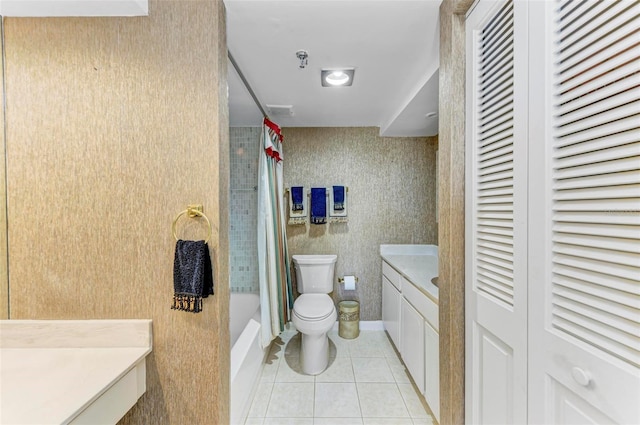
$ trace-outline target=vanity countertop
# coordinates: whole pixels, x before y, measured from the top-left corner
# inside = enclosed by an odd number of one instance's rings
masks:
[[[151,320],[80,320],[76,321],[34,320],[0,320],[0,424],[51,424],[90,423],[97,420],[118,421],[146,390],[144,359],[151,351]]]
[[[439,298],[439,289],[431,281],[431,279],[438,276],[438,247],[434,245],[380,245],[381,258],[385,261],[427,296],[437,303]]]

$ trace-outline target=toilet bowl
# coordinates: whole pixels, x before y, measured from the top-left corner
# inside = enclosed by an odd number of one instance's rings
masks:
[[[327,368],[329,357],[329,347],[327,333],[333,326],[337,319],[337,315],[333,301],[329,295],[325,294],[303,294],[295,301],[293,310],[292,321],[297,330],[302,334],[300,359],[302,371],[308,375],[316,375],[321,373]]]
[[[332,328],[337,318],[335,306],[332,299],[328,294],[333,291],[334,267],[337,259],[337,255],[294,255],[293,260],[296,272],[298,293],[302,294],[296,299],[293,308],[292,321],[297,330],[301,333],[301,364],[303,373],[310,375],[316,375],[321,373],[327,368],[329,357],[329,348],[327,332]]]

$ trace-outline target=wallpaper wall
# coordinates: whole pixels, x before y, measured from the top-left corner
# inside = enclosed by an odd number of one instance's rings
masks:
[[[353,273],[360,279],[357,288],[360,301],[361,320],[381,320],[381,259],[379,253],[379,244],[437,244],[437,226],[435,216],[435,152],[437,148],[437,137],[425,138],[380,138],[378,128],[284,128],[284,186],[329,187],[335,184],[348,186],[348,223],[317,225],[287,225],[287,234],[290,254],[337,254],[336,278]],[[334,289],[333,296],[337,300],[340,291]]]
[[[10,291],[10,318],[15,319],[99,319],[140,318],[153,319],[153,351],[147,361],[147,392],[121,422],[125,424],[228,424],[229,389],[228,268],[228,166],[227,59],[223,2],[212,0],[168,1],[150,0],[148,18],[5,18],[6,122]],[[214,267],[215,295],[205,300],[202,314],[172,311],[174,240],[170,229],[175,216],[189,204],[201,203],[214,229],[209,243]],[[209,231],[201,218],[180,220],[178,230],[181,238],[203,238]]]

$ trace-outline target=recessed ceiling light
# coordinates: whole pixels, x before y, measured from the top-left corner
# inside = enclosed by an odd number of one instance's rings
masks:
[[[349,69],[325,69],[321,70],[321,83],[323,87],[332,87],[347,86],[351,86],[353,82],[354,73],[355,69],[351,68]]]

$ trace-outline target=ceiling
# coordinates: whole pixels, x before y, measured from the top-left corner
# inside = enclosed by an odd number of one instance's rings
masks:
[[[283,1],[261,0],[225,0],[227,11],[227,40],[229,51],[270,118],[283,127],[379,127],[381,136],[429,136],[438,134],[438,118],[424,116],[438,110],[439,0],[287,0]],[[257,126],[261,124],[262,116],[234,68],[229,65],[230,126]],[[320,79],[321,68],[355,67],[354,84],[349,87],[322,87]],[[303,70],[295,53],[299,50],[307,50],[309,63]],[[279,113],[266,105],[292,105],[292,113]]]

